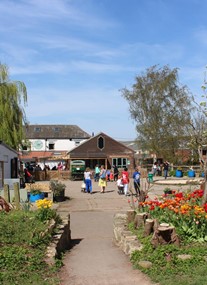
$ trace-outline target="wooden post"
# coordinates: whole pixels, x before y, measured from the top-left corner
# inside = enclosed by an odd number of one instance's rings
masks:
[[[4,184],[4,198],[6,201],[6,202],[10,203],[10,199],[9,186],[8,184]]]
[[[136,212],[133,210],[128,210],[127,213],[127,222],[130,223],[134,221],[135,216]]]
[[[13,184],[14,188],[14,198],[16,209],[20,209],[20,196],[19,183],[17,182]]]
[[[144,236],[148,236],[153,232],[154,220],[152,219],[146,219],[146,221],[144,227]]]
[[[145,211],[144,213],[139,213],[135,216],[134,225],[135,223],[135,228],[139,228],[140,226],[144,226],[145,222],[146,218],[147,220],[148,215]]]

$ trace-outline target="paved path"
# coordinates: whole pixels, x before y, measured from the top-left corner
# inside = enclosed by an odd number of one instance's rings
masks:
[[[71,235],[73,247],[65,256],[64,261],[64,266],[61,271],[60,276],[62,280],[61,285],[136,285],[151,285],[152,283],[147,277],[137,270],[133,269],[128,257],[116,246],[113,243],[113,217],[116,212],[125,212],[129,209],[128,198],[117,194],[115,182],[109,182],[107,188],[106,193],[103,194],[99,193],[100,190],[96,182],[93,183],[93,194],[81,193],[80,188],[81,182],[66,181],[67,189],[67,194],[71,200],[59,204],[59,211],[62,216],[66,216],[70,212],[71,222]]]

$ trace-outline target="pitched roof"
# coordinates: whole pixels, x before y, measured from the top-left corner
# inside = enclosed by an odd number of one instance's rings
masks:
[[[100,132],[100,133],[83,142],[79,145],[68,152],[71,158],[76,157],[88,158],[89,157],[105,157],[108,155],[116,155],[121,153],[123,155],[128,155],[133,154],[136,152],[134,150],[128,147],[122,143],[117,141],[109,136],[102,132]],[[98,147],[97,140],[100,138],[98,137],[103,137],[105,141],[103,150]]]
[[[76,125],[27,125],[26,127],[25,125],[25,130],[26,138],[29,139],[79,139],[87,139],[91,136]]]

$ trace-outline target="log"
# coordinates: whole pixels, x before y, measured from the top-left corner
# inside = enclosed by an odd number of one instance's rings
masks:
[[[134,222],[135,228],[138,228],[144,226],[145,222],[148,217],[148,213],[144,212],[142,213],[138,213],[135,217]]]
[[[146,221],[144,227],[144,236],[149,236],[153,231],[154,220],[152,219],[146,219]]]
[[[130,223],[134,221],[135,216],[136,212],[133,210],[128,210],[127,213],[127,222]]]
[[[176,234],[174,226],[169,226],[167,223],[166,225],[164,224],[165,225],[160,225],[154,233],[152,238],[151,242],[154,247],[157,247],[158,245],[175,244],[179,246],[180,242],[179,241],[178,235]]]

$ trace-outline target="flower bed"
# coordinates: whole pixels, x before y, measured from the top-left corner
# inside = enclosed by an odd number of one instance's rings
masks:
[[[177,232],[182,240],[195,241],[202,242],[207,241],[207,203],[203,204],[202,203],[203,190],[194,190],[192,193],[186,193],[178,192],[172,189],[172,194],[164,194],[160,199],[156,198],[154,200],[142,202],[139,203],[139,209],[141,212],[145,212],[149,213],[151,218],[155,218],[161,223],[169,223],[175,227]]]

